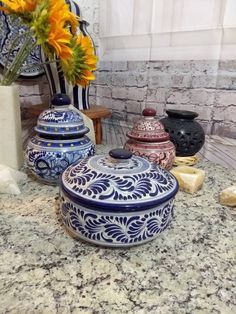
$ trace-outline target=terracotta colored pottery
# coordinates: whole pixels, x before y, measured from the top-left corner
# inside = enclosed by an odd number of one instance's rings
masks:
[[[169,134],[165,131],[164,127],[156,117],[156,111],[152,108],[145,108],[142,113],[142,118],[137,121],[134,125],[132,130],[127,133],[129,140],[125,143],[124,148],[132,152],[134,155],[142,157],[147,159],[151,162],[157,163],[162,167],[168,170],[172,167],[175,157],[175,147],[173,143],[169,140]]]

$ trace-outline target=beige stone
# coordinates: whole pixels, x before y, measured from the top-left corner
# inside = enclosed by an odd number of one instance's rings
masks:
[[[221,191],[219,196],[219,200],[222,205],[226,205],[232,207],[236,207],[236,185],[229,187]]]
[[[176,178],[178,181],[180,189],[188,193],[192,194],[197,191],[200,190],[203,184],[205,176],[205,171],[198,169],[194,167],[186,166],[176,166],[178,167],[172,169],[171,172]]]

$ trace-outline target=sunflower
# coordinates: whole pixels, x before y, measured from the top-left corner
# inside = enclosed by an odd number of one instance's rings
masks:
[[[64,75],[68,82],[74,85],[77,84],[83,86],[87,85],[90,81],[95,79],[93,72],[96,68],[97,58],[94,54],[94,50],[90,38],[81,34],[77,37],[76,32],[79,22],[77,16],[70,11],[69,6],[64,0],[1,0],[4,5],[0,10],[14,17],[19,17],[21,22],[29,27],[25,34],[25,41],[30,42],[32,36],[36,41],[36,45],[41,45],[46,57],[51,61],[59,61]],[[7,71],[6,76],[3,80],[4,84],[8,84],[16,78],[23,63],[26,58],[29,51],[24,48],[20,53],[20,59],[17,57],[17,62],[13,62]],[[31,50],[35,44],[31,44]]]
[[[65,60],[69,58],[72,54],[71,48],[69,46],[71,40],[74,32],[78,26],[78,22],[77,18],[74,14],[70,12],[69,7],[63,0],[41,0],[35,13],[31,28],[35,34],[37,38],[37,44],[41,44],[47,56],[51,59],[53,58],[55,53],[58,58]]]
[[[28,13],[34,11],[37,5],[38,1],[36,0],[2,0],[0,1],[6,5],[6,7],[0,7],[0,10],[4,11],[6,13],[10,13],[21,14]]]
[[[95,75],[91,72],[96,69],[97,58],[94,54],[94,51],[91,40],[88,36],[83,36],[80,32],[80,35],[72,39],[71,43],[72,55],[69,59],[65,61],[61,60],[61,68],[68,82],[74,85],[80,85],[84,87],[91,81],[95,79]]]
[[[69,25],[71,28],[71,33],[74,35],[78,26],[78,19],[76,15],[70,11],[69,7],[70,6],[63,1],[65,0],[50,0],[49,11],[50,18],[51,22],[55,22],[57,23],[59,21]]]
[[[94,49],[91,40],[88,36],[84,36],[80,33],[76,40],[76,45],[79,45],[85,53],[84,60],[91,70],[96,70],[97,56],[94,55]]]
[[[68,30],[64,28],[62,23],[58,23],[52,23],[48,35],[47,45],[49,45],[55,49],[55,52],[58,58],[65,60],[66,60],[71,57],[72,53],[72,52],[71,48],[67,45],[70,43],[71,38],[71,34]]]

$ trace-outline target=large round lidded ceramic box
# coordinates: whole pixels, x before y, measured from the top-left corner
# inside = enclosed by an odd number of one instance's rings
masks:
[[[94,155],[95,151],[95,146],[85,134],[89,132],[89,129],[84,125],[83,118],[77,110],[70,107],[70,98],[64,94],[55,94],[52,99],[52,108],[45,110],[40,114],[35,129],[38,134],[30,139],[27,145],[25,156],[27,166],[36,177],[42,181],[51,184],[57,184],[61,173],[71,164],[81,159]]]
[[[67,168],[63,173],[60,180],[60,216],[66,228],[72,236],[100,245],[117,247],[124,246],[130,246],[144,243],[153,239],[159,234],[166,229],[170,222],[173,214],[173,201],[178,189],[178,185],[177,181],[173,175],[158,165],[140,157],[134,156],[128,151],[121,149],[116,149],[110,151],[108,156],[100,155],[96,155],[77,162]]]
[[[170,136],[165,130],[163,125],[156,118],[156,111],[152,108],[147,108],[142,111],[142,116],[134,125],[131,131],[127,132],[127,137],[129,137],[124,146],[124,148],[130,151],[137,156],[139,156],[147,159],[151,162],[157,163],[162,167],[168,170],[170,170],[173,164],[175,157],[175,148],[174,144],[170,140]]]

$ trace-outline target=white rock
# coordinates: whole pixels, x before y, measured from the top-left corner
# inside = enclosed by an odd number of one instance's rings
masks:
[[[20,194],[20,190],[17,183],[21,181],[22,181],[26,180],[27,176],[26,174],[19,171],[13,169],[7,166],[0,164],[0,193],[10,194],[14,194],[16,195]]]
[[[229,187],[221,191],[219,196],[219,200],[222,205],[226,205],[232,207],[236,207],[236,185]]]
[[[202,188],[205,176],[205,171],[203,170],[188,166],[176,166],[178,167],[172,169],[171,172],[176,178],[178,181],[181,190],[192,194]]]

